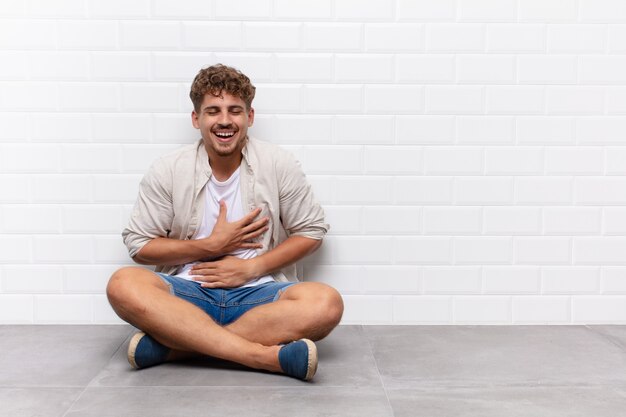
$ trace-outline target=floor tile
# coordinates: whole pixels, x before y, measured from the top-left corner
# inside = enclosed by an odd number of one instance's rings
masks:
[[[600,325],[596,326],[588,326],[588,329],[595,333],[607,338],[626,350],[626,326],[622,325]]]
[[[474,388],[453,389],[445,388],[433,390],[389,389],[387,393],[396,417],[444,417],[452,416],[475,417],[518,417],[539,416],[562,417],[626,417],[626,398],[610,386],[581,387],[550,387],[532,386],[534,387]]]
[[[62,417],[84,389],[82,388],[0,388],[0,415],[14,417]]]
[[[524,384],[531,383],[554,384],[600,384],[626,381],[626,353],[613,343],[594,334],[583,326],[373,326],[364,328],[371,341],[374,355],[385,387],[420,387],[437,385],[458,386],[481,384]]]
[[[317,373],[312,382],[307,383],[281,375],[252,370],[232,363],[208,358],[206,359],[165,364],[137,371],[130,368],[126,358],[126,342],[118,351],[95,379],[91,386],[257,386],[285,386],[290,387],[313,386],[375,386],[380,387],[381,383],[371,351],[362,328],[358,326],[339,326],[329,337],[317,343],[320,361]]]
[[[0,386],[9,387],[43,386],[68,387],[84,387],[100,371],[130,332],[130,326],[0,326],[0,370]]]
[[[210,415],[218,416],[223,415],[266,417],[296,416],[301,417],[317,416],[336,417],[392,416],[391,409],[382,388],[364,387],[355,388],[323,387],[296,388],[280,387],[212,387],[208,389],[204,387],[134,387],[130,388],[89,388],[72,407],[65,417],[96,417],[147,416],[156,417],[167,416],[204,417]]]

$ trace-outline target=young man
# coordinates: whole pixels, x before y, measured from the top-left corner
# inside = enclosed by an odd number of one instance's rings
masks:
[[[328,229],[321,207],[316,201],[301,169],[290,153],[274,145],[248,137],[248,129],[254,122],[253,99],[256,90],[247,77],[236,69],[222,65],[214,65],[199,72],[192,84],[190,96],[193,103],[192,122],[203,139],[158,159],[143,178],[129,224],[122,234],[131,256],[138,264],[157,265],[156,272],[140,267],[125,267],[113,273],[107,288],[108,299],[119,317],[141,330],[130,339],[128,361],[137,369],[176,359],[191,353],[207,355],[236,362],[254,368],[283,373],[304,380],[312,379],[317,367],[317,352],[314,342],[326,336],[340,322],[344,304],[337,291],[327,285],[311,282],[297,283],[294,263],[317,249]]]

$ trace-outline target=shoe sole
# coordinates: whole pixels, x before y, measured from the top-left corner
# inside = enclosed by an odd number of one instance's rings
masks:
[[[306,339],[301,339],[307,344],[308,350],[308,364],[307,373],[304,379],[306,381],[312,379],[315,374],[317,370],[318,362],[317,348],[313,341]]]
[[[128,349],[127,358],[132,368],[137,369],[141,368],[137,364],[135,360],[135,355],[137,347],[140,341],[146,334],[142,332],[137,332],[130,340]]]

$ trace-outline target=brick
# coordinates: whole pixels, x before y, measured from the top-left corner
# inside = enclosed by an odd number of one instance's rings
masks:
[[[577,77],[577,56],[553,55],[528,55],[518,57],[517,63],[518,79],[521,84],[575,84]]]
[[[93,322],[93,305],[91,296],[83,295],[41,295],[35,297],[35,323],[59,323],[76,324],[81,323],[85,324]]]
[[[580,267],[552,267],[550,268],[543,268],[542,273],[542,285],[543,293],[548,294],[590,294],[597,293],[599,289],[600,276],[600,272],[599,268]]]
[[[450,204],[452,201],[452,192],[453,178],[443,178],[431,177],[427,178],[405,177],[399,177],[395,179],[393,193],[395,202],[399,204]]]
[[[553,237],[517,237],[515,240],[515,264],[539,264],[544,265],[555,264],[559,265],[570,264],[571,260],[571,244],[569,238]]]
[[[56,111],[59,98],[58,86],[54,83],[44,82],[12,82],[10,83],[0,83],[0,110],[11,111]],[[37,96],[37,100],[32,99]]]
[[[30,136],[30,126],[27,122],[27,114],[11,113],[6,113],[4,114],[0,114],[0,125],[3,127],[0,130],[0,142],[22,142],[27,140]],[[37,119],[41,119],[41,114],[39,114]]]
[[[181,27],[179,23],[171,22],[162,22],[136,21],[134,22],[121,22],[121,46],[125,49],[136,49],[167,50],[172,49],[176,50],[180,47]]]
[[[105,21],[94,21],[67,20],[58,22],[58,42],[61,49],[87,50],[92,51],[117,49],[119,44],[118,33],[118,26],[117,22]]]
[[[424,29],[424,25],[420,24],[402,23],[383,24],[379,23],[365,24],[365,49],[368,51],[380,52],[399,51],[423,51],[425,42]]]
[[[454,207],[424,207],[422,224],[423,222],[424,233],[430,235],[446,235],[450,236],[457,235],[476,235],[480,233],[481,227],[481,210],[478,208]]]
[[[383,234],[388,235],[419,234],[420,230],[420,210],[415,207],[363,207],[363,231],[367,234]]]
[[[60,293],[63,289],[62,271],[60,267],[55,267],[47,265],[29,265],[27,266],[8,266],[4,268],[3,275],[3,286],[4,292],[11,293]]]
[[[126,143],[133,142],[149,142],[152,135],[151,129],[152,125],[151,119],[148,115],[110,114],[102,114],[93,116],[93,120],[94,142],[111,142],[115,143],[120,142]]]
[[[33,249],[34,259],[36,263],[49,263],[54,264],[77,263],[91,263],[93,259],[93,243],[91,237],[85,236],[63,234],[54,236],[36,236],[33,240]]]
[[[369,146],[365,148],[365,172],[376,174],[403,174],[420,173],[422,170],[422,150],[418,148],[393,146],[394,147],[380,146]]]
[[[484,161],[483,154],[483,150],[475,148],[455,146],[456,147],[427,147],[424,151],[424,172],[429,175],[477,175],[482,174]]]
[[[330,206],[324,208],[325,216],[325,221],[331,225],[331,229],[329,233],[333,235],[350,234],[360,234],[362,230],[361,209],[360,207],[352,207]]]
[[[119,267],[118,265],[69,265],[64,267],[64,292],[70,294],[75,293],[104,294],[110,277]]]
[[[580,5],[579,13],[581,21],[590,22],[599,22],[603,23],[612,22],[621,22],[626,21],[626,4],[618,0],[581,0]]]
[[[273,127],[272,134],[267,136],[279,142],[317,144],[331,142],[332,128],[332,121],[331,117],[323,116],[311,117],[313,116],[277,116]]]
[[[0,202],[4,203],[13,202],[28,202],[30,197],[30,181],[28,176],[22,175],[8,175],[4,174],[0,176],[0,186],[3,191],[0,195]]]
[[[97,112],[100,111],[114,111],[118,110],[120,103],[120,93],[117,86],[104,83],[61,83],[59,86],[59,98],[60,108],[65,111]]]
[[[218,50],[227,50],[240,49],[243,44],[243,34],[242,23],[238,22],[220,22],[212,21],[210,22],[185,22],[182,27],[183,45],[185,49]]]
[[[2,231],[6,233],[61,233],[61,210],[58,206],[48,205],[19,205],[5,205],[3,212],[3,218],[0,222]]]
[[[452,83],[455,78],[455,62],[454,55],[432,55],[434,54],[423,55],[399,54],[396,58],[396,79],[400,82],[415,82],[432,84],[435,83]]]
[[[214,54],[216,62],[226,62],[245,73],[254,83],[263,82],[269,82],[273,81],[274,75],[274,60],[272,54],[266,53],[244,53],[222,52],[217,52]],[[208,65],[206,63],[203,67]]]
[[[455,179],[454,190],[455,200],[457,204],[466,205],[490,205],[511,204],[513,200],[513,182],[511,178],[502,177],[500,178],[476,178],[468,177],[466,178],[460,177]]]
[[[22,17],[25,15],[26,5],[24,2],[3,2],[0,6],[0,16],[5,17]]]
[[[0,295],[0,323],[7,324],[32,324],[34,319],[34,297],[30,295]]]
[[[602,174],[604,170],[604,153],[603,149],[590,147],[580,148],[555,147],[546,149],[545,153],[546,173],[560,175],[570,175],[585,174],[589,175],[598,174]]]
[[[544,108],[544,87],[508,86],[494,86],[486,88],[486,111],[491,114],[525,114],[542,113]]]
[[[601,278],[602,294],[626,294],[626,268],[622,267],[602,267],[601,270]]]
[[[626,140],[622,133],[626,127],[626,117],[585,117],[577,119],[576,124],[576,133],[579,143],[596,145],[603,144],[617,144],[622,145],[626,144]]]
[[[301,24],[297,23],[288,23],[265,22],[261,23],[243,23],[245,45],[247,49],[256,50],[267,50],[274,51],[299,49],[302,45]]]
[[[457,129],[459,142],[465,144],[476,144],[480,143],[489,144],[495,144],[512,143],[514,136],[514,127],[513,118],[507,117],[472,116],[462,116],[457,118]]]
[[[423,112],[424,104],[424,96],[423,87],[419,86],[399,86],[369,85],[365,87],[365,105],[366,113],[372,114],[404,114],[419,113]]]
[[[491,264],[507,264],[511,263],[513,255],[512,242],[510,238],[502,237],[462,237],[454,239],[454,256],[455,264],[480,264],[484,263]]]
[[[33,245],[32,240],[30,237],[15,235],[17,236],[4,236],[0,236],[0,245],[3,249],[0,252],[0,263],[28,263],[32,262],[32,250]]]
[[[0,51],[0,59],[3,63],[2,67],[0,67],[0,80],[27,80],[29,72],[29,62],[27,53],[22,51]]]
[[[117,234],[123,229],[125,221],[122,221],[122,214],[120,206],[90,205],[67,205],[63,207],[62,217],[63,233],[110,233]]]
[[[519,204],[544,205],[553,204],[571,204],[572,200],[572,193],[573,187],[571,178],[556,178],[536,177],[534,178],[516,178],[515,183],[515,202]]]
[[[188,144],[200,138],[200,134],[192,125],[189,114],[155,114],[153,118],[153,130],[154,134],[153,138],[155,143],[175,143]],[[138,120],[135,125],[136,129],[140,128],[141,124]],[[143,128],[150,132],[150,125]],[[123,169],[130,169],[126,165]],[[145,131],[142,136],[146,136]]]
[[[557,113],[580,114],[586,115],[602,113],[604,111],[605,95],[604,90],[592,87],[564,87],[550,86],[546,88],[546,109],[548,113]]]
[[[307,82],[330,82],[333,78],[333,60],[331,54],[276,54],[277,70],[277,78],[282,81],[292,82],[290,81]]]
[[[30,20],[18,19],[3,19],[3,23],[0,27],[0,47],[2,50],[43,49],[55,49],[57,40],[57,23],[55,20],[35,19]]]
[[[621,237],[575,237],[573,241],[574,243],[574,263],[577,265],[584,265],[591,264],[596,265],[600,264],[607,265],[622,265],[626,262],[623,256],[624,251],[626,248],[626,238]]]
[[[106,145],[67,145],[62,148],[62,162],[61,164],[63,172],[119,172],[121,164],[121,156],[119,147]]]
[[[516,20],[517,16],[517,2],[513,0],[460,0],[459,9],[459,17],[461,21],[486,22],[501,22],[508,21],[512,22]]]
[[[540,271],[538,267],[515,266],[498,267],[496,266],[483,267],[484,279],[484,291],[488,294],[538,294],[540,289]]]
[[[610,235],[626,235],[626,208],[620,207],[605,207],[603,210],[603,229],[605,234]]]
[[[480,293],[482,280],[480,268],[476,267],[426,267],[423,272],[423,290],[425,294],[471,294]]]
[[[617,53],[622,53],[626,52],[626,41],[623,39],[626,35],[626,25],[609,25],[608,28],[608,43],[610,52]]]
[[[92,72],[94,80],[100,80],[113,81],[117,80],[128,81],[132,80],[143,81],[147,81],[149,77],[150,59],[150,55],[146,53],[102,52],[91,52],[91,58]],[[156,62],[155,66],[155,70],[160,70],[161,62]]]
[[[616,178],[608,177],[580,177],[574,179],[574,190],[575,202],[582,205],[621,205],[626,204],[626,178],[620,177]]]
[[[344,312],[342,320],[342,324],[357,324],[366,323],[379,324],[392,323],[393,318],[392,301],[392,296],[381,296],[367,295],[369,296],[360,295],[356,296],[352,295],[347,295],[343,298],[345,306]]]
[[[354,264],[358,265],[365,264],[386,264],[391,263],[392,255],[392,250],[391,239],[386,237],[338,237],[333,242],[332,248],[333,264]]]
[[[352,23],[331,23],[325,22],[323,23],[306,23],[303,27],[305,48],[309,50],[342,51],[360,51],[362,42],[362,24]]]
[[[543,149],[539,148],[522,147],[512,148],[487,148],[485,159],[486,173],[489,175],[535,175],[542,174],[544,162]]]
[[[330,19],[332,16],[332,0],[320,0],[315,2],[311,2],[307,0],[274,0],[274,13],[275,17],[289,19],[295,18],[308,19]]]
[[[464,83],[491,84],[514,84],[516,81],[516,75],[515,57],[511,55],[463,54],[456,56],[456,72],[458,81]]]
[[[484,51],[485,45],[485,31],[483,25],[458,23],[450,24],[440,23],[442,24],[430,24],[426,26],[426,50],[433,52],[480,52]]]
[[[469,86],[428,86],[426,89],[426,113],[462,114],[481,113],[483,110],[483,90],[481,87]]]
[[[393,126],[393,118],[390,116],[340,116],[335,119],[335,137],[339,143],[346,144],[372,144],[389,145],[394,143]]]
[[[509,324],[511,321],[511,297],[489,296],[460,296],[453,299],[454,322],[459,324],[466,323],[470,323],[474,324],[478,323]]]
[[[128,251],[122,240],[121,240],[117,234],[113,236],[94,236],[94,252],[95,254],[94,259],[95,263],[113,263],[120,264],[133,262],[129,256]]]
[[[508,24],[493,24],[487,26],[487,50],[491,52],[516,53],[545,52],[546,42],[546,30],[544,25],[534,24],[518,24],[514,25]]]
[[[600,230],[600,222],[601,214],[600,209],[596,208],[574,207],[546,207],[543,211],[544,234],[555,235],[599,234]]]
[[[354,82],[390,82],[393,78],[393,56],[388,54],[375,55],[373,54],[362,55],[352,54],[347,55],[337,54],[335,58],[334,68],[336,81],[349,83]]]
[[[452,239],[445,237],[398,237],[394,239],[395,241],[393,253],[395,255],[395,263],[400,264],[423,265],[448,265],[452,263]]]
[[[367,204],[379,204],[391,202],[392,195],[391,188],[392,178],[386,177],[343,176],[335,180],[335,201],[341,204],[352,204],[356,203]]]
[[[92,298],[94,315],[93,322],[95,324],[126,324],[123,320],[119,318],[113,309],[108,301],[107,297],[104,295],[94,295]]]
[[[535,297],[523,296],[512,297],[512,318],[513,324],[539,324],[570,323],[570,297],[545,296],[537,296]]]
[[[483,227],[483,233],[490,235],[535,235],[540,234],[541,228],[541,212],[539,208],[521,207],[485,207],[483,213],[484,218]]]
[[[525,0],[519,4],[519,17],[520,21],[544,22],[557,22],[566,21],[575,22],[578,17],[577,0]]]
[[[85,0],[58,0],[54,2],[51,2],[43,0],[31,0],[26,3],[26,12],[29,17],[53,17],[82,18],[86,16],[86,4]]]
[[[131,2],[123,0],[111,0],[103,4],[100,0],[89,0],[88,7],[90,17],[107,18],[135,18],[148,17],[150,13],[150,0],[139,0]]]
[[[381,0],[374,2],[369,2],[365,3],[358,0],[336,0],[335,5],[335,11],[336,15],[339,19],[354,20],[388,20],[394,17],[394,2],[391,0]]]
[[[405,324],[439,324],[450,323],[452,320],[452,300],[450,297],[434,296],[397,296],[393,298],[393,322]]]
[[[92,194],[92,181],[88,176],[82,175],[56,175],[47,174],[43,175],[35,175],[31,176],[32,201],[46,203],[73,203],[90,202]]]
[[[407,266],[372,265],[363,268],[362,274],[360,277],[363,283],[363,292],[366,294],[416,294],[420,291],[421,281],[421,273],[419,267]]]
[[[303,279],[307,282],[320,282],[331,286],[342,294],[361,294],[363,285],[362,281],[363,267],[328,265],[305,265]]]
[[[607,35],[606,26],[600,25],[554,24],[556,25],[549,25],[547,29],[547,38],[548,52],[553,53],[604,53],[607,42]]]
[[[363,151],[361,147],[331,145],[333,146],[307,146],[306,151],[307,161],[305,165],[307,173],[322,174],[329,174],[333,173],[344,174],[356,174],[361,173],[363,164]]]
[[[251,18],[262,19],[270,19],[272,12],[272,0],[244,0],[234,3],[227,0],[217,0],[215,3],[215,16],[218,18],[228,18],[247,19]]]
[[[155,0],[152,7],[153,12],[153,16],[166,19],[184,18],[199,19],[213,17],[212,6],[216,2],[207,2],[200,0],[187,0],[183,2],[173,2],[166,0]],[[246,10],[248,3],[246,7],[242,7],[242,12]]]
[[[574,142],[574,127],[575,119],[567,117],[559,117],[555,116],[545,117],[518,117],[516,120],[516,136],[520,144],[568,144]]]
[[[620,55],[589,55],[580,57],[579,72],[579,82],[591,84],[622,84],[626,82],[626,56]]]
[[[626,114],[626,87],[621,87],[613,86],[606,91],[607,97],[607,112],[610,114]]]
[[[32,136],[34,142],[51,142],[55,143],[60,142],[87,142],[91,140],[92,125],[90,116],[86,114],[56,113],[47,114],[41,113],[37,115],[38,123],[34,125]]]
[[[37,172],[58,172],[60,163],[59,152],[59,147],[52,145],[19,145],[8,144],[0,146],[0,163],[1,167],[0,171],[7,172],[26,172],[30,173]]]
[[[622,296],[577,296],[572,297],[573,301],[572,312],[573,310],[573,322],[577,324],[594,323],[604,324],[608,323],[615,324],[619,324],[626,323],[626,297]]]
[[[362,88],[358,86],[332,85],[307,85],[304,90],[305,104],[307,112],[320,113],[357,113],[361,111],[362,107]]]
[[[414,20],[437,21],[454,21],[456,17],[457,6],[455,0],[443,0],[435,2],[427,0],[398,0],[397,9],[397,18],[400,20]]]
[[[118,203],[133,203],[136,198],[138,190],[138,186],[141,179],[141,175],[110,175],[100,174],[94,176],[94,184],[93,189],[95,202]]]
[[[454,141],[455,133],[455,118],[451,116],[398,116],[396,119],[396,141],[401,144],[450,144]]]
[[[122,111],[131,112],[176,112],[179,108],[179,103],[178,86],[169,84],[161,85],[155,83],[143,84],[127,84],[122,86],[121,94],[122,102]]]

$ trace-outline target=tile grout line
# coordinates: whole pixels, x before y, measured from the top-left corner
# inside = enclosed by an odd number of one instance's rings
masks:
[[[366,333],[364,326],[360,325],[361,330],[366,340],[373,360],[376,368],[377,373],[387,400],[387,403],[391,412],[391,416],[396,416],[392,406],[387,392],[387,388],[381,375],[377,360],[374,354],[371,342],[369,338]]]

